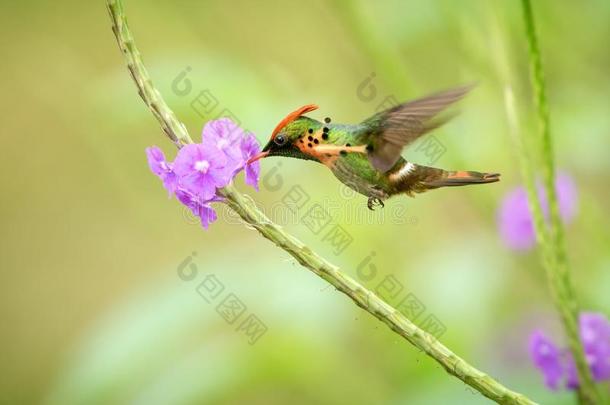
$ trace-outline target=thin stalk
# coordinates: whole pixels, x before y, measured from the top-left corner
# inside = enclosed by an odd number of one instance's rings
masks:
[[[553,142],[550,131],[550,121],[545,82],[534,18],[530,0],[522,0],[523,15],[528,45],[532,86],[534,90],[538,121],[542,158],[542,169],[544,189],[549,203],[550,220],[548,227],[544,222],[539,200],[529,202],[533,209],[538,240],[542,242],[543,254],[548,283],[551,290],[555,305],[560,315],[568,339],[568,343],[577,367],[580,385],[579,392],[579,397],[582,403],[591,404],[599,403],[599,398],[585,358],[584,351],[579,338],[578,321],[579,309],[570,275],[564,239],[564,235],[560,218],[555,187],[555,166],[553,150]],[[526,163],[524,170],[528,177],[526,184],[530,199],[536,195],[533,174],[527,157],[521,160]]]
[[[108,1],[107,6],[112,23],[112,29],[118,44],[125,58],[129,72],[138,89],[139,95],[160,124],[163,130],[173,143],[179,148],[189,143],[193,143],[184,124],[178,120],[174,113],[165,102],[159,91],[155,88],[149,75],[144,65],[140,54],[134,42],[133,36],[127,25],[124,13],[123,6],[121,1]]]
[[[486,374],[477,369],[455,354],[441,343],[432,335],[419,328],[400,312],[385,302],[375,294],[344,273],[336,266],[328,262],[268,218],[260,211],[252,200],[239,193],[233,186],[229,185],[220,191],[226,199],[226,203],[248,224],[254,228],[263,236],[291,255],[302,265],[326,281],[351,299],[359,306],[384,323],[395,332],[439,363],[448,373],[458,378],[487,397],[501,404],[536,404],[532,400],[507,388]],[[153,114],[159,120],[164,131],[178,147],[192,142],[185,128],[177,119],[153,85],[141,59],[127,25],[121,0],[107,0],[107,4],[119,46],[124,54],[130,71],[142,98]]]

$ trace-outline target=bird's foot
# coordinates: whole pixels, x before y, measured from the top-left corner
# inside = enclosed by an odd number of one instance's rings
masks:
[[[372,196],[368,198],[367,207],[368,205],[369,210],[374,211],[374,206],[379,206],[383,208],[384,206],[384,204],[382,200],[377,197],[374,197]]]

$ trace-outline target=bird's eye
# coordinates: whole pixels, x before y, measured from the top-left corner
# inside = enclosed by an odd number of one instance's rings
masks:
[[[274,142],[279,146],[281,146],[286,142],[286,138],[282,135],[279,135],[274,138]]]

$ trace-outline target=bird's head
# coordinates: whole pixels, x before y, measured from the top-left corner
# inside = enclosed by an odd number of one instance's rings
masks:
[[[302,148],[299,147],[298,142],[320,128],[322,124],[320,122],[302,115],[315,110],[319,107],[311,104],[300,108],[287,115],[276,127],[272,133],[269,141],[259,154],[251,158],[247,163],[251,163],[262,158],[274,156],[284,156],[309,160],[315,160],[315,158],[308,154],[303,152]]]

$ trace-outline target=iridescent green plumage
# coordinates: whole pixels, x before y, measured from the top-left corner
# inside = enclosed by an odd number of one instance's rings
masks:
[[[494,182],[499,180],[499,174],[492,174],[467,171],[450,171],[418,165],[407,161],[401,157],[402,149],[426,133],[445,122],[436,115],[449,105],[463,97],[470,87],[464,87],[443,92],[417,100],[399,105],[379,113],[356,125],[331,124],[329,119],[324,123],[302,115],[301,111],[313,111],[317,106],[306,106],[292,113],[275,129],[271,139],[259,157],[272,156],[284,156],[317,161],[326,165],[340,181],[356,191],[368,197],[369,209],[375,203],[382,205],[384,200],[396,194],[404,193],[409,195],[440,187]]]

